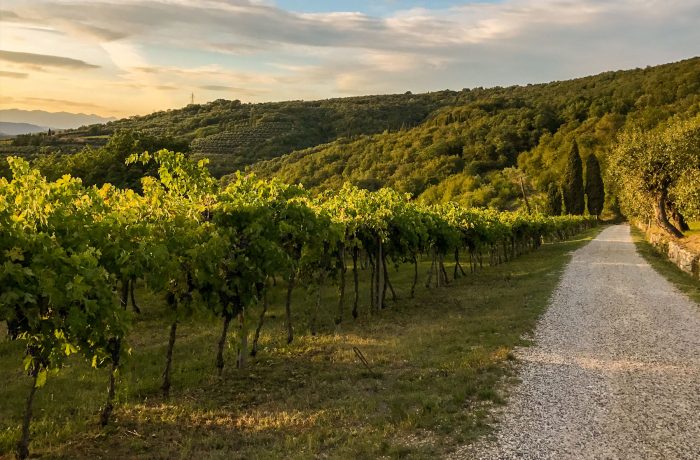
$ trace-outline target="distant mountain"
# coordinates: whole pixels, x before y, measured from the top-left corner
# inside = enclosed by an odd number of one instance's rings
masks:
[[[88,125],[105,123],[116,119],[114,118],[107,118],[92,114],[61,112],[50,112],[38,110],[34,110],[30,111],[17,109],[5,109],[0,111],[0,122],[29,124],[56,129],[70,129]]]
[[[48,130],[48,128],[27,123],[19,123],[0,121],[0,137],[17,136],[15,135],[34,133],[43,132]]]

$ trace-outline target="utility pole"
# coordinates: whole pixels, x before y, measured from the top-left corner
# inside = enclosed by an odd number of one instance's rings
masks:
[[[191,100],[190,104],[194,104],[194,94],[192,91],[191,96]]]

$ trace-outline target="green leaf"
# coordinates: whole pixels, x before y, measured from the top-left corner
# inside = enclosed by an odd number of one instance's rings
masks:
[[[47,378],[47,373],[46,369],[41,369],[43,370],[40,370],[37,376],[35,387],[36,388],[40,388],[44,386],[46,382]]]
[[[21,249],[17,247],[14,247],[9,250],[6,251],[6,255],[10,260],[14,262],[17,261],[22,261],[24,260],[24,256]]]
[[[78,351],[77,347],[69,343],[64,343],[63,346],[63,350],[65,355],[68,356]]]
[[[23,360],[23,367],[25,371],[28,371],[33,362],[33,359],[31,355],[26,355]]]

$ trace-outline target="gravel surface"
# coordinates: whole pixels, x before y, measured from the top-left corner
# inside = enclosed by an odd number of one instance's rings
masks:
[[[607,228],[592,242],[575,252],[535,331],[535,346],[516,350],[520,383],[513,388],[506,406],[496,416],[500,423],[494,437],[479,444],[463,447],[451,458],[503,459],[700,459],[700,306],[681,293],[652,269],[636,251],[627,224]]]

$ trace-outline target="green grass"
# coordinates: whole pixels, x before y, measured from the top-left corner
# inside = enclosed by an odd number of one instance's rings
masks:
[[[583,245],[598,232],[594,229],[574,241],[544,245],[541,249],[498,267],[489,267],[440,289],[426,290],[421,284],[415,299],[406,299],[413,271],[409,265],[390,275],[401,299],[380,313],[370,314],[364,298],[360,319],[353,321],[348,313],[342,325],[334,326],[335,288],[326,289],[319,336],[309,335],[306,293],[299,289],[295,305],[296,340],[289,346],[284,343],[282,293],[276,291],[262,337],[262,351],[240,372],[233,367],[236,340],[231,339],[224,379],[219,379],[214,371],[214,352],[221,324],[202,313],[178,328],[171,399],[165,401],[157,391],[164,360],[167,329],[161,301],[141,291],[142,314],[136,318],[130,344],[133,350],[122,371],[113,425],[101,431],[97,424],[99,407],[105,401],[107,370],[94,371],[76,358],[58,376],[50,376],[46,386],[36,393],[31,450],[45,458],[316,458],[435,458],[488,432],[492,406],[503,403],[503,385],[511,374],[512,347],[527,344],[522,336],[532,330],[573,250]],[[0,341],[0,456],[11,451],[18,436],[23,404],[31,382],[21,373],[22,344]],[[361,350],[373,368],[370,373],[354,355],[353,346]],[[348,276],[348,300],[351,295],[351,276]],[[421,265],[421,283],[428,265]]]
[[[688,222],[688,226],[691,229],[683,233],[686,236],[700,235],[700,221],[697,221],[693,222]]]
[[[643,232],[634,226],[631,226],[632,236],[638,252],[653,268],[696,302],[700,303],[700,282],[689,274],[683,271],[668,259],[666,255],[660,252],[646,240]],[[690,229],[697,228],[697,224]]]

